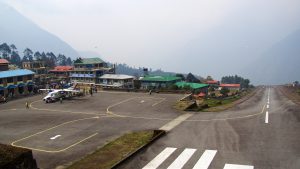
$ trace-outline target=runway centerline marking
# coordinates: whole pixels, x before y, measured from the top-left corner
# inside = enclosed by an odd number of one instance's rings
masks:
[[[267,111],[266,110],[265,121],[266,124],[269,123],[269,112]]]
[[[194,153],[197,150],[195,149],[186,148],[175,160],[167,169],[181,169]]]
[[[217,152],[217,150],[205,150],[205,151],[197,162],[193,168],[194,169],[207,169],[211,163],[213,159]]]
[[[141,169],[155,169],[165,161],[177,148],[168,147],[166,148],[151,161],[144,167]]]
[[[57,135],[55,136],[50,138],[51,140],[55,140],[57,138],[61,136],[62,135]]]
[[[269,104],[268,103],[267,108],[269,108]]]

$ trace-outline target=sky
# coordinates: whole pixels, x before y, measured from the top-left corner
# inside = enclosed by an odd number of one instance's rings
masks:
[[[238,74],[246,64],[244,62],[252,62],[256,59],[270,47],[294,31],[300,28],[300,0],[174,0],[56,0],[2,0],[44,29],[56,35],[79,51],[96,51],[106,60],[111,62],[126,63],[133,66],[141,66],[168,71],[187,73],[191,72],[203,76],[211,75],[217,78],[229,74]],[[217,67],[224,71],[216,70]]]

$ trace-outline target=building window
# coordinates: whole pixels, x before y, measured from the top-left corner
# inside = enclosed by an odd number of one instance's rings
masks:
[[[27,80],[32,80],[32,75],[27,75]]]
[[[18,83],[20,81],[23,81],[23,76],[18,76],[17,79]]]
[[[3,80],[1,78],[0,80],[0,84],[3,84]]]
[[[7,77],[7,83],[13,83],[13,77],[9,77],[8,79]]]

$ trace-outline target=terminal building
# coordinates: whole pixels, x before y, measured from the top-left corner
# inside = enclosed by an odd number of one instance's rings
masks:
[[[69,83],[70,81],[70,72],[74,69],[73,66],[58,66],[54,67],[54,69],[50,70],[49,69],[49,74],[53,80],[58,81],[62,81],[66,83]]]
[[[103,76],[99,77],[99,84],[96,85],[99,85],[105,88],[115,88],[132,89],[134,86],[134,81],[135,77],[133,76],[126,75],[122,74],[104,74]]]
[[[78,58],[78,59],[74,61],[74,69],[70,71],[70,78],[71,82],[79,84],[88,85],[94,85],[100,82],[99,77],[100,77],[105,74],[114,74],[115,72],[115,68],[108,67],[107,63],[102,60],[99,58]]]
[[[0,71],[0,97],[12,97],[16,96],[30,93],[34,91],[33,77],[35,73],[29,70],[23,69],[16,69],[18,70],[14,70]]]
[[[45,61],[37,60],[33,60],[35,61],[22,62],[22,65],[23,69],[27,69],[32,71],[33,73],[34,71],[34,82],[38,85],[44,84],[47,83],[48,79],[49,79],[48,74],[48,70],[49,68],[45,66]]]
[[[159,76],[147,75],[147,76],[140,78],[141,86],[142,89],[155,89],[166,88],[176,83],[181,81],[181,77],[171,76]]]

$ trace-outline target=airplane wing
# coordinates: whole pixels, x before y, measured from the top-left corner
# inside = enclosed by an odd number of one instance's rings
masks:
[[[56,89],[38,89],[41,91],[53,92],[54,91],[60,91]]]
[[[64,91],[76,93],[79,93],[81,91],[77,90],[65,89],[61,90]]]

